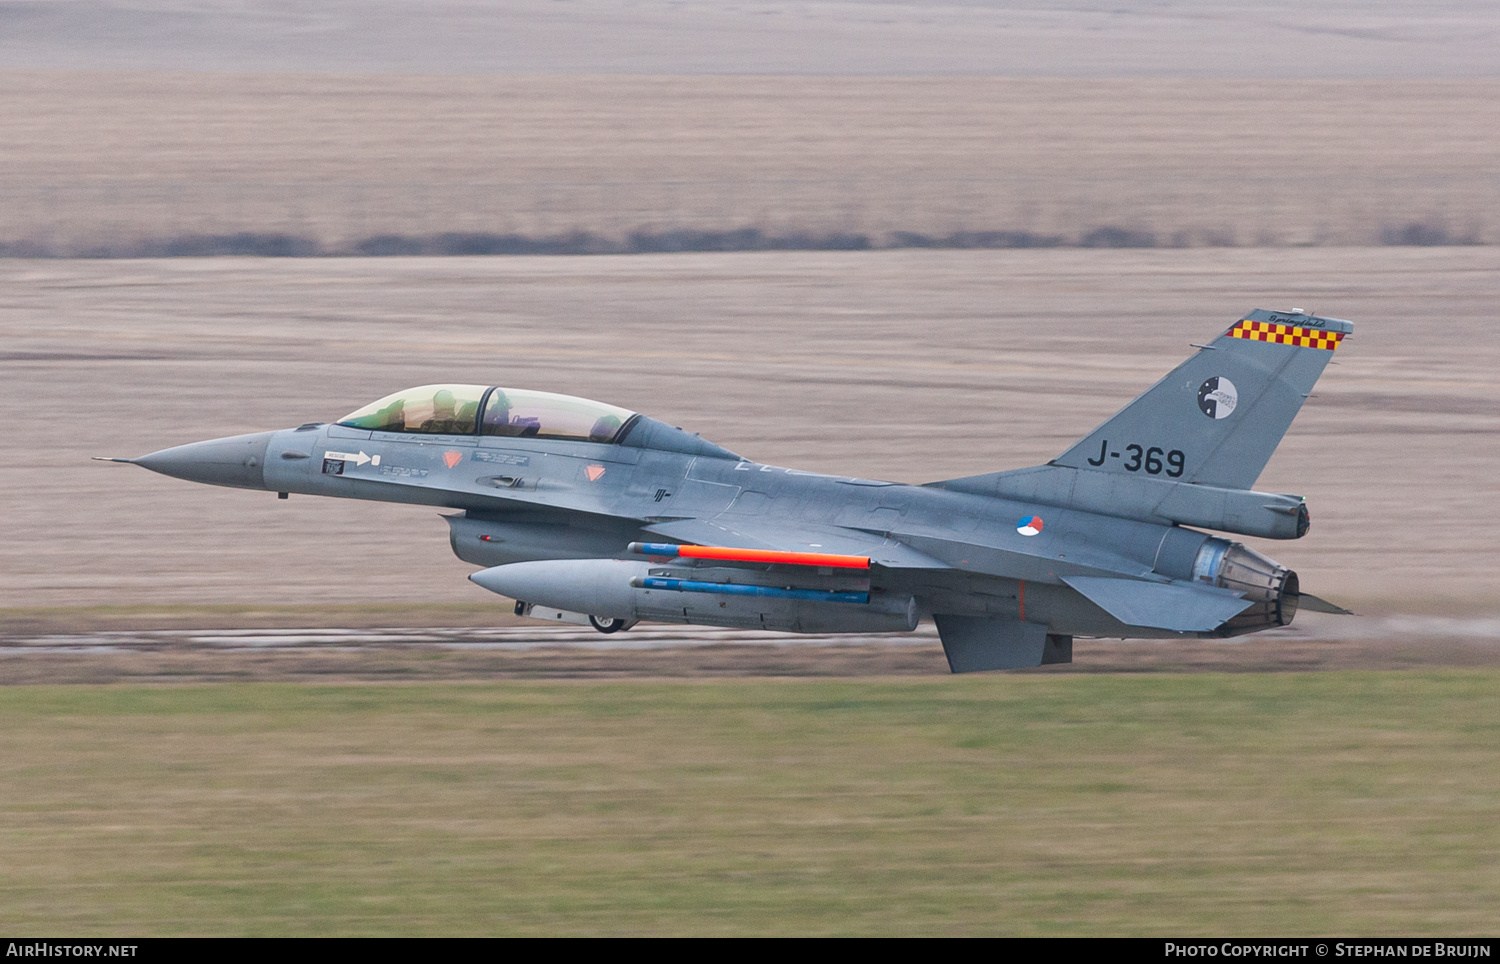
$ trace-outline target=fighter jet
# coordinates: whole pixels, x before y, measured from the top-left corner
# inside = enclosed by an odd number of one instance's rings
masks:
[[[645,621],[810,633],[901,633],[933,620],[953,672],[1009,669],[1072,661],[1072,638],[1221,638],[1289,625],[1300,608],[1345,612],[1301,590],[1296,573],[1244,545],[1203,530],[1276,539],[1300,539],[1309,529],[1305,499],[1251,489],[1332,355],[1352,331],[1350,322],[1305,313],[1258,310],[1237,322],[1084,438],[1045,465],[917,485],[819,474],[758,463],[676,427],[610,404],[541,391],[468,384],[429,385],[396,392],[332,422],[197,442],[122,461],[186,480],[221,486],[445,507],[453,551],[478,569],[470,580],[513,601],[518,615],[586,623],[611,634]]]

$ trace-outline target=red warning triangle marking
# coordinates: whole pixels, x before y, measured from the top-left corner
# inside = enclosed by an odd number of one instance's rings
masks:
[[[452,468],[462,460],[462,453],[457,451],[450,450],[443,453],[443,459],[448,468]]]
[[[585,470],[586,475],[591,482],[596,481],[605,473],[605,467],[601,465],[588,465]]]

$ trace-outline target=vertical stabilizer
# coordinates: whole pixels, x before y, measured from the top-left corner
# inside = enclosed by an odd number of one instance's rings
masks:
[[[1352,330],[1352,323],[1295,312],[1256,310],[1242,319],[1050,464],[1072,468],[1235,489],[1251,489],[1337,347]]]

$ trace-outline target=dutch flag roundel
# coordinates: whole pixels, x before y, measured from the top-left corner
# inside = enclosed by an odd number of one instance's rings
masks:
[[[1038,534],[1042,531],[1044,524],[1040,516],[1033,515],[1024,517],[1018,521],[1017,528],[1017,532],[1025,536],[1034,536]]]

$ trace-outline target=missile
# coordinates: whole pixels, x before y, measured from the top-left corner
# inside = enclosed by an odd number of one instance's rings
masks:
[[[631,585],[636,588],[655,589],[743,596],[753,596],[806,601],[869,604],[869,592],[835,591],[721,583],[650,576],[632,578]]]
[[[870,557],[824,553],[750,549],[730,547],[631,542],[628,547],[631,552],[657,557],[695,558],[725,561],[857,569],[870,569]]]

